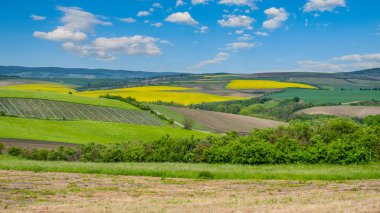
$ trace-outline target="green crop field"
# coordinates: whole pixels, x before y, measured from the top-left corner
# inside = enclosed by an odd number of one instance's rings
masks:
[[[295,97],[299,97],[306,102],[309,102],[314,104],[337,103],[346,103],[355,101],[370,100],[374,99],[376,100],[380,100],[380,91],[362,91],[357,89],[355,90],[318,90],[296,89],[288,89],[282,92],[267,94],[265,97],[282,100],[285,99],[291,99]]]
[[[27,98],[42,99],[60,101],[70,102],[84,104],[103,106],[115,107],[127,109],[137,109],[137,108],[127,103],[115,100],[106,99],[102,98],[97,98],[78,96],[66,94],[61,94],[52,92],[36,91],[25,91],[21,90],[3,89],[0,88],[0,98]]]
[[[86,120],[101,121],[125,123],[147,125],[162,125],[162,123],[159,119],[148,112],[140,110],[128,109],[81,104],[66,102],[46,100],[21,98],[0,98],[0,111],[3,111],[7,115],[30,118],[54,119],[57,120]]]
[[[204,137],[214,135],[200,132],[187,130],[180,128],[176,128],[168,126],[150,126],[126,124],[106,122],[90,121],[64,121],[46,120],[23,118],[10,117],[0,116],[0,138],[13,138],[37,140],[76,143],[80,144],[94,142],[106,144],[113,143],[117,143],[129,141],[149,141],[160,138],[167,135],[177,138],[182,137]]]

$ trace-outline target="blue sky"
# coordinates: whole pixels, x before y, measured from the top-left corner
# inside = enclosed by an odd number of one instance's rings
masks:
[[[256,0],[114,0],[106,1],[94,0],[90,1],[2,0],[0,10],[0,65],[79,67],[155,71],[167,71],[200,73],[219,72],[244,73],[284,71],[315,71],[328,72],[349,71],[380,66],[380,2],[372,0]]]

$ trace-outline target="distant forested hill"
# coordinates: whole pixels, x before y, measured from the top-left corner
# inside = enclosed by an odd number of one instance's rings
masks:
[[[114,79],[137,78],[147,78],[178,75],[184,75],[180,73],[168,72],[152,72],[136,71],[120,70],[98,69],[72,68],[48,67],[33,67],[11,66],[0,66],[0,75],[13,76],[28,78],[76,78],[97,79],[95,78],[104,79]]]
[[[373,69],[369,69],[357,71],[351,72],[348,74],[361,76],[368,77],[380,78],[380,68],[375,68]]]

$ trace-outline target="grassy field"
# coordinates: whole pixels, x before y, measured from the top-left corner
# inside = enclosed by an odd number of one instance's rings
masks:
[[[39,140],[63,142],[76,143],[80,144],[92,142],[102,143],[105,144],[129,141],[150,141],[168,135],[175,137],[189,137],[193,136],[198,137],[205,137],[213,134],[208,134],[195,131],[185,130],[180,128],[176,128],[168,126],[149,126],[126,124],[105,122],[89,121],[62,121],[46,120],[22,118],[8,117],[0,117],[0,138],[13,138]]]
[[[285,99],[293,99],[294,97],[298,97],[305,101],[305,102],[309,102],[314,104],[335,103],[346,103],[356,101],[366,100],[370,100],[374,99],[376,100],[380,100],[380,91],[371,91],[349,90],[319,90],[297,89],[287,89],[286,91],[266,95],[265,97],[282,100]]]
[[[4,111],[7,116],[13,116],[31,118],[51,119],[56,120],[88,120],[135,124],[146,125],[162,125],[161,120],[147,111],[131,109],[126,109],[111,107],[97,106],[91,105],[57,101],[37,99],[15,98],[0,98],[0,111]]]
[[[201,180],[170,178],[140,177],[124,176],[43,172],[13,171],[0,170],[0,212],[7,212],[217,212],[335,212],[377,212],[380,208],[380,181],[376,180],[344,181],[335,182],[323,181],[258,180]]]
[[[127,103],[119,101],[95,97],[88,97],[78,96],[66,94],[61,94],[52,92],[36,91],[28,91],[9,89],[3,89],[3,87],[0,87],[0,98],[25,98],[44,99],[49,100],[62,101],[76,103],[94,105],[115,107],[127,109],[137,109],[137,108]]]
[[[139,101],[144,102],[155,102],[159,101],[168,102],[173,102],[186,105],[192,104],[196,104],[206,102],[215,102],[233,100],[241,100],[246,98],[242,97],[224,96],[208,94],[197,92],[190,88],[167,86],[148,86],[144,87],[138,87],[117,89],[107,90],[100,90],[80,92],[75,94],[83,96],[97,97],[108,94],[113,95],[118,95],[124,97],[132,97]]]
[[[316,89],[316,87],[310,85],[298,83],[287,82],[283,82],[267,80],[233,80],[225,87],[228,89],[276,89],[295,88]]]
[[[6,155],[0,155],[0,169],[9,170],[31,171],[40,172],[57,172],[80,173],[97,174],[120,175],[143,176],[165,177],[188,178],[203,178],[202,173],[208,173],[207,177],[217,179],[257,179],[266,180],[270,179],[285,180],[352,180],[375,179],[380,179],[380,163],[365,165],[274,165],[256,166],[242,165],[220,164],[198,164],[176,163],[94,163],[72,162],[59,162],[35,161],[23,159]]]

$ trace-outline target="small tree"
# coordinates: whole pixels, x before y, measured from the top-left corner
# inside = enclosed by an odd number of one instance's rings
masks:
[[[191,118],[186,116],[184,119],[183,123],[184,129],[191,130],[193,128],[194,124],[194,120]]]

